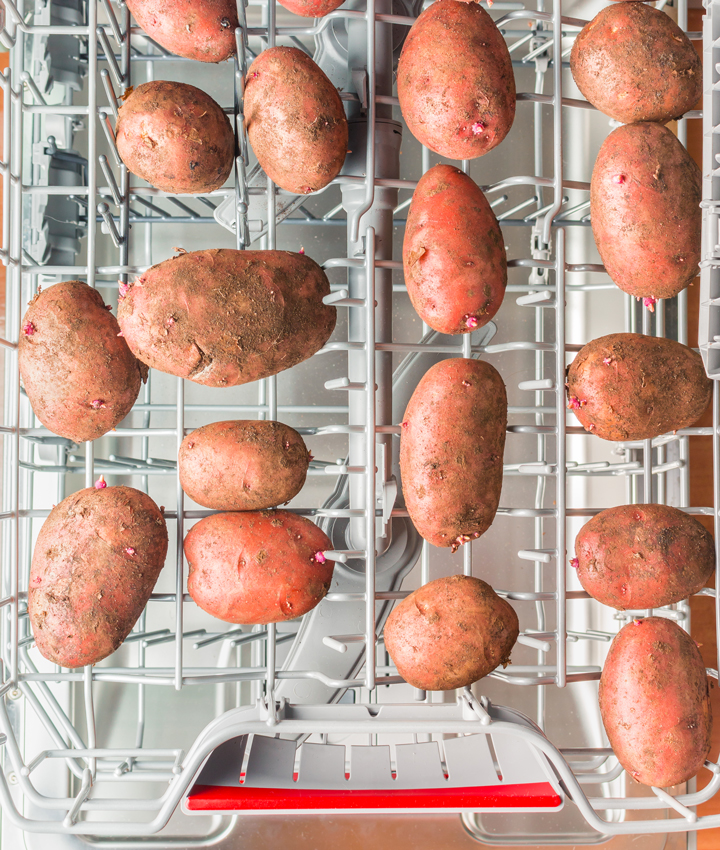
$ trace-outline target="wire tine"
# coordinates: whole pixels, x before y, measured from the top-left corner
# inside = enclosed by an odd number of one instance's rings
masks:
[[[100,155],[98,159],[105,177],[108,183],[114,201],[118,206],[122,203],[123,199],[116,181],[105,155]]]
[[[18,10],[16,4],[10,0],[4,0],[3,4],[10,13],[9,17],[13,18],[16,24],[22,24],[23,20],[22,16]]]
[[[116,17],[109,0],[102,0],[103,5],[114,37],[119,46],[121,45],[124,39]],[[118,5],[124,5],[123,3]]]
[[[187,213],[190,217],[195,218],[200,218],[199,214],[197,213],[185,204],[178,199],[173,197],[168,197],[167,201]]]
[[[85,717],[86,721],[88,749],[93,749],[96,745],[96,735],[95,718],[93,694],[93,669],[92,665],[86,665],[83,669]],[[96,770],[96,761],[93,757],[88,760],[88,767],[92,775],[95,776]]]
[[[102,217],[104,222],[116,248],[119,248],[122,241],[117,229],[115,222],[109,211],[109,206],[104,202],[97,205],[97,211]]]
[[[37,104],[47,107],[47,103],[39,90],[35,81],[28,72],[23,72],[20,77],[22,82],[27,86]]]
[[[122,85],[124,81],[124,77],[118,65],[114,52],[111,48],[107,35],[103,27],[99,26],[96,29],[96,34],[105,55],[106,60],[118,86]]]
[[[175,633],[169,632],[169,633],[161,636],[149,638],[144,639],[142,644],[146,647],[173,641],[176,637]],[[207,633],[205,628],[202,628],[184,632],[182,636],[184,640],[191,637],[198,637]]]
[[[167,218],[170,214],[165,210],[156,205],[150,201],[146,200],[141,196],[133,194],[129,197],[133,201],[141,204],[147,208],[150,209]]]
[[[234,629],[227,632],[214,635],[196,642],[193,646],[194,649],[198,649],[226,639],[230,639],[244,635],[242,629]]]
[[[216,208],[215,204],[207,198],[202,196],[197,196],[195,199],[197,202],[202,203],[208,207],[214,212]]]
[[[122,164],[122,161],[117,150],[116,140],[113,128],[110,126],[108,113],[102,108],[99,112],[101,123],[107,139],[115,163],[119,168]]]
[[[0,43],[8,50],[12,49],[15,45],[16,41],[16,37],[10,35],[7,30],[3,29],[0,33]]]
[[[112,85],[109,72],[104,68],[100,73],[100,74],[107,97],[110,108],[111,109],[116,120],[118,119],[118,112],[117,97]]]
[[[174,682],[175,690],[180,691],[183,685],[183,654],[184,650],[182,636],[183,632],[184,608],[183,598],[184,576],[184,493],[178,476],[176,491],[177,516],[176,521],[176,561],[175,590],[176,594],[175,613],[175,659]],[[185,386],[183,378],[178,377],[176,384],[176,403],[177,407],[176,424],[176,444],[178,451],[184,438],[185,406]]]

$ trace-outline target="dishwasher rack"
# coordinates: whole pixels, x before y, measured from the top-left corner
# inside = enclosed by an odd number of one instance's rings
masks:
[[[381,622],[393,601],[407,595],[398,582],[419,557],[423,582],[430,578],[431,548],[415,540],[392,473],[392,448],[401,427],[392,410],[393,355],[405,356],[395,374],[405,375],[416,357],[530,352],[535,359],[536,376],[518,387],[534,394],[534,405],[511,406],[509,433],[535,437],[535,452],[521,463],[505,464],[506,477],[531,477],[536,483],[534,508],[502,504],[497,515],[534,521],[535,545],[516,554],[536,568],[530,589],[498,591],[509,600],[535,603],[538,628],[524,628],[518,642],[538,652],[538,663],[496,671],[490,677],[520,688],[563,687],[599,679],[599,668],[568,664],[567,643],[583,640],[608,643],[611,633],[567,629],[567,605],[588,595],[568,588],[567,518],[589,517],[601,509],[566,505],[566,484],[575,476],[624,476],[633,501],[664,501],[670,474],[677,478],[677,504],[694,515],[713,516],[719,541],[716,507],[689,508],[688,436],[713,435],[715,487],[720,486],[720,395],[715,384],[712,428],[693,427],[650,441],[623,444],[627,459],[614,463],[579,463],[568,456],[567,438],[594,439],[575,424],[566,424],[565,375],[567,356],[581,347],[566,343],[566,294],[614,285],[570,282],[567,277],[603,272],[601,265],[567,260],[566,229],[588,227],[589,183],[565,178],[563,110],[593,110],[587,102],[563,95],[563,63],[584,20],[563,15],[562,3],[495,2],[491,11],[509,43],[515,66],[535,69],[535,91],[518,93],[518,109],[551,109],[553,134],[549,177],[543,170],[542,143],[535,134],[535,173],[507,176],[484,188],[503,226],[530,230],[528,255],[509,258],[509,269],[527,269],[527,283],[510,282],[506,297],[529,311],[533,336],[492,344],[493,325],[457,340],[423,332],[417,342],[395,342],[386,321],[393,295],[405,290],[391,275],[403,266],[388,250],[388,235],[409,204],[397,192],[412,191],[417,181],[382,174],[400,148],[388,60],[399,49],[392,36],[412,24],[420,4],[387,0],[353,1],[322,19],[278,26],[274,1],[241,3],[231,106],[224,101],[239,140],[233,185],[204,196],[180,199],[131,180],[115,149],[112,125],[120,98],[141,66],[162,66],[171,57],[133,26],[125,3],[104,0],[6,0],[0,42],[11,51],[10,67],[0,78],[4,98],[2,176],[3,221],[0,257],[7,270],[7,328],[0,342],[5,364],[3,467],[0,728],[3,737],[0,800],[5,817],[27,832],[142,839],[163,829],[213,751],[236,736],[268,733],[302,741],[310,735],[455,735],[487,730],[523,741],[551,765],[562,792],[592,828],[607,836],[692,830],[720,826],[720,815],[699,817],[693,809],[720,789],[720,766],[706,762],[713,779],[704,789],[676,795],[655,788],[645,797],[613,797],[602,790],[623,773],[608,748],[557,749],[539,728],[463,689],[452,706],[434,704],[421,692],[412,706],[379,707],[372,702],[380,687],[402,687],[395,668],[378,660]],[[182,489],[175,484],[176,509],[164,511],[177,548],[173,591],[154,593],[148,606],[172,606],[173,628],[151,630],[144,614],[126,642],[138,645],[138,662],[65,671],[36,664],[26,609],[32,521],[48,514],[34,502],[43,474],[78,475],[91,487],[99,474],[145,482],[157,476],[176,479],[175,461],[149,456],[148,441],[163,434],[180,443],[188,429],[186,417],[202,408],[205,413],[275,417],[294,412],[346,417],[346,424],[315,424],[299,430],[309,436],[340,434],[348,438],[348,458],[313,462],[311,476],[338,475],[335,501],[290,509],[329,525],[344,522],[364,545],[328,550],[340,571],[362,564],[354,591],[331,591],[324,605],[363,604],[363,626],[353,633],[325,635],[326,649],[355,658],[346,676],[277,664],[282,645],[303,638],[276,626],[221,632],[186,628],[182,543],[187,523],[210,512],[185,507]],[[97,457],[94,443],[81,449],[37,426],[18,382],[17,341],[24,305],[41,284],[78,276],[115,299],[118,287],[146,269],[131,254],[140,227],[184,224],[232,228],[239,249],[262,237],[264,248],[276,247],[278,225],[299,213],[310,226],[347,226],[348,252],[323,262],[325,269],[347,270],[348,283],[334,282],[327,301],[348,312],[348,339],[333,338],[319,354],[347,351],[349,371],[324,386],[348,394],[348,405],[283,405],[275,376],[258,383],[256,403],[186,405],[186,384],[177,378],[174,401],[153,401],[151,380],[130,421],[119,426],[112,437],[139,441],[137,455]],[[259,49],[322,37],[341,24],[347,30],[354,91],[340,92],[351,114],[351,156],[334,184],[344,201],[318,218],[252,168],[242,113],[243,82],[249,61]],[[103,682],[142,692],[149,685],[175,690],[228,683],[249,683],[255,705],[221,714],[189,748],[133,748],[98,746],[103,719],[95,714],[94,689]],[[23,698],[55,742],[54,748],[28,752],[16,735],[8,705]],[[219,669],[196,663],[194,652],[218,642],[252,647],[251,664]],[[53,798],[34,787],[33,774],[49,762],[64,763],[76,792]],[[282,697],[289,682],[319,683],[331,693],[324,706],[295,706]],[[397,582],[381,590],[379,563],[393,535],[410,553],[397,569]],[[655,313],[630,311],[631,328],[661,335],[666,331],[666,304],[660,301]],[[59,700],[57,688],[75,683],[82,691],[83,730],[73,723]],[[112,788],[139,781],[163,783],[165,791],[141,802],[114,794]],[[147,648],[170,643],[174,665],[156,668],[145,662]],[[677,298],[678,338],[686,342],[686,293]],[[690,606],[683,602],[660,612],[687,626]],[[348,690],[368,694],[367,703],[351,706],[334,703]],[[473,546],[465,545],[457,557],[465,575],[473,572]],[[87,157],[73,151],[73,135],[87,133]],[[259,5],[263,11],[262,25],[251,25],[249,15]],[[153,425],[159,413],[174,416],[173,424]],[[536,578],[547,564],[551,589]],[[679,4],[680,25],[686,30],[686,5]],[[529,415],[535,424],[513,424],[513,418]],[[601,795],[587,796],[587,786],[601,787]],[[720,661],[707,674],[717,680]],[[628,611],[625,619],[650,613]],[[115,261],[100,261],[107,249]],[[685,119],[677,131],[685,141]],[[423,171],[431,161],[423,150]]]

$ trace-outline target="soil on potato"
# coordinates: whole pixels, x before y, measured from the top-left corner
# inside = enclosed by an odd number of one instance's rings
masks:
[[[239,251],[220,249],[184,254],[153,267],[133,284],[120,303],[118,317],[127,342],[138,357],[150,366],[209,386],[233,386],[270,376],[304,361],[325,344],[335,327],[336,309],[321,302],[331,290],[325,273],[307,256],[280,251]]]
[[[582,348],[568,369],[568,405],[585,429],[604,439],[617,441],[651,439],[667,432],[691,426],[704,412],[711,400],[712,383],[707,377],[700,355],[689,348],[672,340],[630,333],[608,335],[592,341]]]
[[[586,25],[575,40],[570,57],[571,70],[576,84],[587,100],[607,115],[625,124],[641,121],[659,121],[664,123],[677,118],[695,106],[702,93],[702,71],[698,55],[688,38],[667,14],[643,2],[623,2],[608,6]]]
[[[129,91],[120,107],[116,128],[116,140],[119,155],[130,171],[165,192],[193,194],[211,192],[221,187],[229,177],[234,161],[235,139],[231,124],[221,107],[206,93],[189,84],[164,81],[151,81]]]
[[[161,512],[147,495],[130,487],[120,486],[102,489],[88,488],[71,495],[53,509],[41,529],[34,551],[29,584],[28,611],[37,647],[43,656],[62,666],[72,668],[95,663],[113,653],[128,635],[145,606],[164,564],[168,545],[167,529]]]
[[[325,187],[340,172],[348,150],[348,124],[339,94],[326,75],[304,52],[296,48],[276,47],[262,52],[249,68],[244,93],[245,124],[250,144],[266,174],[283,189],[299,194],[307,194]]]

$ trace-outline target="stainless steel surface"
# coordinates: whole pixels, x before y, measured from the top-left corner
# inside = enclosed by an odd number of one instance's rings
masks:
[[[620,616],[587,598],[569,567],[567,552],[586,517],[609,505],[653,499],[688,507],[688,430],[650,442],[608,445],[585,433],[565,410],[564,371],[580,344],[624,327],[686,339],[686,298],[680,296],[675,320],[662,301],[653,316],[618,291],[602,271],[588,224],[588,190],[593,161],[611,123],[580,98],[565,64],[574,33],[605,4],[598,2],[496,2],[491,9],[511,48],[519,94],[517,120],[507,139],[490,154],[461,166],[485,189],[503,227],[510,263],[509,291],[493,325],[460,339],[431,334],[411,308],[401,275],[402,224],[419,175],[439,159],[402,130],[391,77],[404,34],[421,7],[409,0],[353,0],[321,21],[300,20],[273,3],[241,4],[240,62],[208,67],[171,57],[133,28],[125,6],[89,0],[83,10],[70,0],[9,1],[0,43],[13,47],[10,69],[0,80],[5,98],[2,261],[7,267],[7,326],[0,343],[5,369],[2,534],[2,750],[3,843],[26,847],[129,846],[317,847],[340,841],[349,847],[467,847],[487,844],[685,847],[685,830],[720,824],[720,817],[695,821],[692,806],[716,792],[718,774],[706,791],[684,796],[680,814],[653,792],[629,782],[607,751],[596,699],[598,673]],[[384,651],[380,630],[393,600],[434,577],[463,571],[488,580],[516,606],[523,631],[511,665],[475,685],[472,693],[521,710],[548,736],[510,726],[509,734],[529,736],[566,777],[571,797],[559,814],[366,816],[191,818],[172,811],[203,759],[200,744],[227,738],[236,707],[256,705],[280,736],[330,742],[442,740],[438,711],[456,695],[418,693],[401,682]],[[23,307],[39,286],[80,275],[114,304],[118,285],[175,250],[249,246],[300,250],[326,266],[339,312],[338,328],[326,348],[305,364],[254,385],[214,391],[154,371],[132,413],[115,432],[84,448],[39,428],[18,383],[16,343]],[[329,597],[300,623],[227,629],[198,610],[184,593],[183,535],[206,512],[184,497],[176,481],[175,457],[184,433],[206,422],[233,417],[278,418],[302,431],[315,458],[305,489],[289,506],[326,527],[340,558]],[[109,482],[138,486],[167,508],[172,550],[151,602],[129,639],[114,656],[86,671],[60,671],[36,653],[24,610],[32,543],[51,506],[103,473]],[[400,418],[413,387],[433,361],[452,356],[483,356],[498,367],[509,389],[510,417],[501,508],[490,531],[454,555],[420,543],[404,510],[397,461]],[[327,190],[301,200],[277,191],[257,170],[242,129],[242,78],[252,55],[278,42],[310,50],[341,91],[351,123],[351,145],[344,172]],[[111,142],[117,98],[126,87],[154,78],[190,81],[215,97],[235,120],[240,153],[233,181],[208,197],[170,197],[129,176]],[[409,733],[400,719],[378,735],[347,710],[355,704],[407,704],[429,720]],[[323,729],[282,717],[280,696],[300,705],[338,701]],[[689,607],[682,603],[659,612],[688,626]],[[688,511],[713,515],[714,505]]]

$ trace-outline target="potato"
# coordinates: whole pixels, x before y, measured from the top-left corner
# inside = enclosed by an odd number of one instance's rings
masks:
[[[153,368],[209,386],[232,386],[257,380],[277,373],[307,359],[325,344],[335,327],[336,308],[322,304],[322,298],[330,293],[329,283],[322,269],[307,256],[283,251],[244,251],[221,249],[185,253],[154,266],[128,287],[119,304],[118,319],[127,343],[139,358]]]
[[[174,54],[186,58],[211,63],[223,62],[236,53],[235,30],[239,25],[235,0],[145,0],[127,0],[127,5],[139,26],[159,45]]]
[[[453,166],[438,164],[423,175],[418,183],[408,212],[403,245],[403,265],[408,294],[415,309],[421,318],[434,329],[445,334],[469,333],[491,320],[501,306],[507,282],[507,258],[502,234],[496,218],[483,193],[471,178]]]
[[[148,601],[164,563],[168,546],[168,533],[161,511],[149,496],[126,485],[102,489],[88,488],[70,495],[53,508],[42,527],[36,542],[31,566],[28,599],[28,612],[37,648],[45,658],[64,667],[74,668],[96,663],[116,651],[132,629]]]
[[[337,176],[343,165],[348,148],[348,125],[340,96],[330,80],[308,55],[295,47],[274,47],[261,53],[248,70],[244,98],[245,125],[250,144],[263,170],[281,189],[298,194],[307,194],[323,188]]]
[[[189,564],[188,591],[200,608],[220,620],[238,624],[264,624],[294,619],[314,608],[328,592],[335,564],[323,555],[323,551],[332,549],[331,542],[324,532],[307,519],[284,510],[214,514],[203,519],[192,528],[185,538],[184,551]]]
[[[712,715],[705,665],[693,639],[670,619],[651,617],[627,623],[613,640],[602,672],[599,689],[600,712],[611,746],[622,766],[640,783],[662,787],[672,786],[686,781],[695,775],[707,758],[711,745]]]
[[[602,145],[593,170],[591,188],[591,222],[596,244],[608,274],[622,290],[636,297],[648,298],[651,308],[657,299],[672,297],[686,287],[699,272],[701,229],[701,172],[684,147],[668,129],[656,123],[638,123],[620,127],[610,134]]]
[[[678,602],[699,591],[706,583],[715,568],[715,551],[713,536],[693,517],[673,507],[656,504],[637,504],[610,508],[599,513],[582,528],[576,539],[575,548],[578,577],[584,589],[597,601],[620,610],[656,608]]]
[[[178,456],[178,471],[183,490],[198,504],[216,510],[229,511],[266,509],[289,501],[300,492],[305,482],[310,456],[300,433],[277,421],[217,421],[197,429],[183,439]]]
[[[689,427],[703,414],[711,399],[712,383],[706,376],[700,355],[676,341],[632,333],[618,333],[595,339],[582,348],[569,368],[567,384],[569,399],[569,406],[585,429],[606,440],[635,440],[650,439],[667,432]]]
[[[699,57],[686,35],[667,14],[641,2],[621,2],[603,9],[582,30],[575,40],[570,57],[571,72],[579,89],[591,104],[610,117],[625,124],[646,121],[658,121],[664,123],[677,118],[694,107],[702,93],[702,75]]]
[[[484,533],[492,523],[498,508],[503,476],[503,456],[507,423],[507,398],[505,386],[497,370],[486,362],[454,357],[440,362],[430,368],[418,384],[407,406],[401,431],[400,467],[406,506],[413,523],[421,536],[435,546],[457,548]]]
[[[481,679],[501,664],[505,667],[510,661],[510,653],[518,637],[519,627],[516,613],[509,603],[497,595],[491,586],[478,578],[456,575],[432,581],[413,592],[395,607],[389,616],[384,629],[385,646],[399,673],[410,685],[425,690],[449,690],[466,686]]]
[[[401,111],[409,130],[416,139],[440,155],[454,159],[472,159],[483,155],[502,142],[512,126],[515,114],[516,92],[511,59],[506,43],[489,14],[476,3],[467,3],[456,0],[437,0],[418,17],[406,38],[398,64],[397,89]]]
[[[189,84],[152,80],[126,92],[120,109],[115,131],[118,153],[129,170],[153,186],[166,192],[195,194],[210,192],[221,187],[229,177],[234,163],[235,141],[230,121],[221,108],[209,95]]]
[[[338,8],[342,4],[343,0],[278,0],[284,7],[295,14],[305,17],[319,18],[324,16]]]
[[[120,327],[98,292],[79,280],[57,283],[34,297],[21,323],[18,354],[21,379],[35,414],[43,425],[56,434],[76,442],[95,440],[115,427],[130,411],[138,396],[142,381],[147,375],[147,369],[138,362],[119,333]]]

